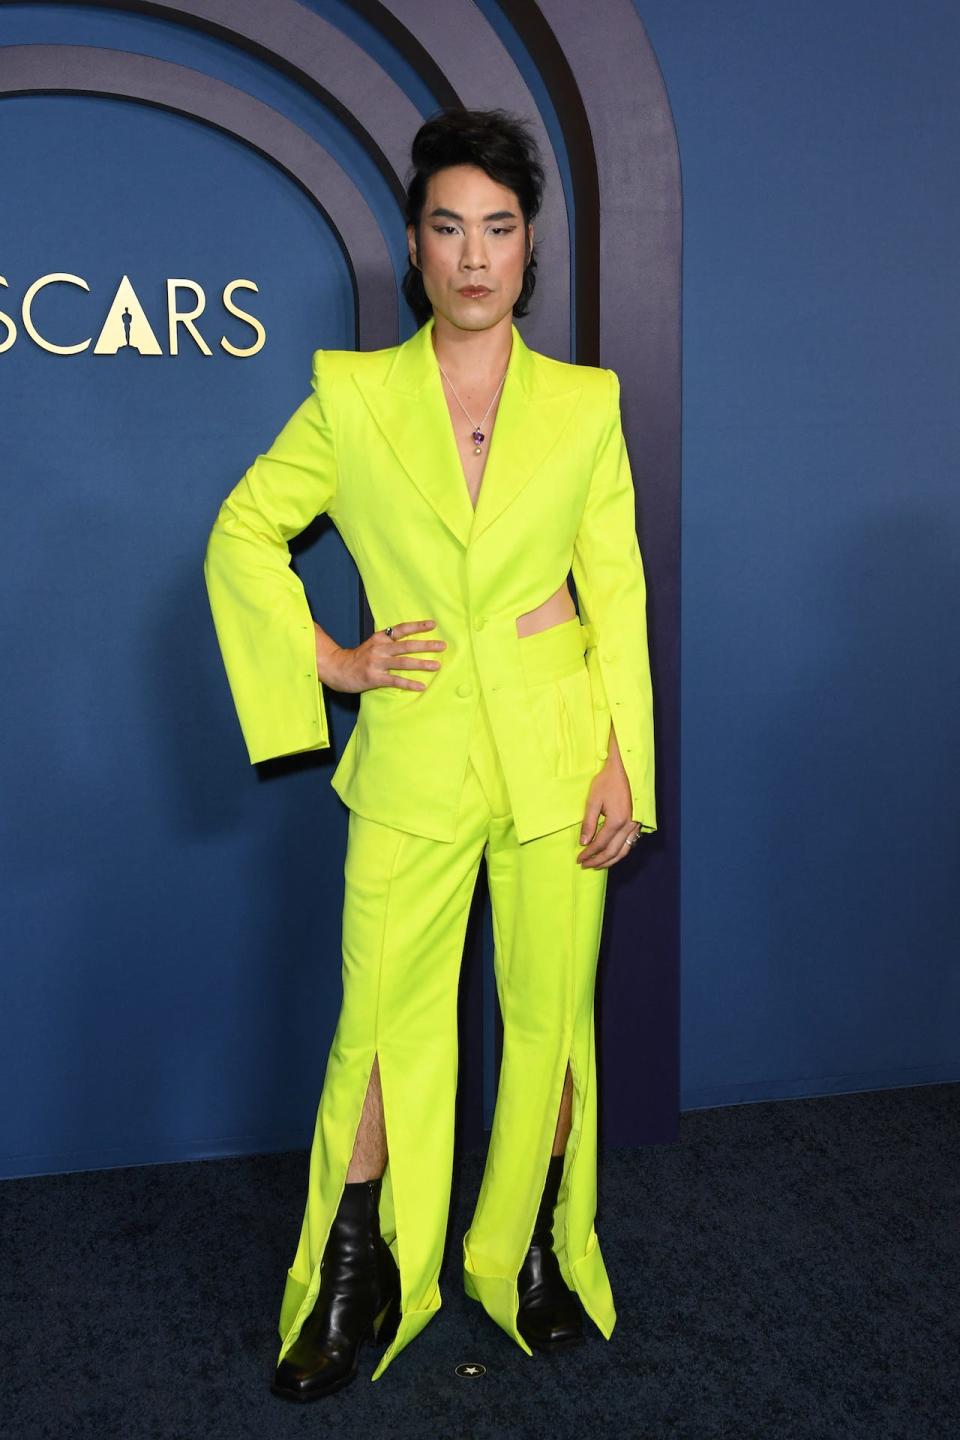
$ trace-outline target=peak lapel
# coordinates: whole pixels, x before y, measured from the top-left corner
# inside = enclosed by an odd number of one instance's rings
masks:
[[[513,342],[506,376],[491,436],[470,538],[472,542],[501,515],[534,476],[556,444],[575,411],[581,395],[580,385],[567,385],[560,388],[551,362],[528,347],[513,324]]]
[[[384,383],[375,383],[359,374],[353,377],[378,425],[408,477],[462,545],[466,548],[474,515],[467,489],[431,339],[433,317],[398,347]]]

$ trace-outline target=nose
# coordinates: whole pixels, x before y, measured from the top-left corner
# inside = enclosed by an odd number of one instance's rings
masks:
[[[478,235],[472,238],[468,236],[465,240],[462,258],[463,267],[468,270],[481,269],[486,269],[486,262],[485,251],[482,239]]]

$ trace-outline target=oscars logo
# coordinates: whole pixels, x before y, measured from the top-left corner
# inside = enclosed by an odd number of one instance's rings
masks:
[[[184,278],[167,278],[166,285],[167,350],[163,349],[128,276],[123,275],[92,349],[92,354],[107,355],[136,352],[142,355],[178,355],[181,329],[185,330],[202,354],[209,356],[213,353],[196,324],[206,307],[205,292],[197,282]],[[90,287],[82,277],[63,272],[53,272],[34,281],[25,292],[21,307],[22,329],[36,345],[52,354],[71,355],[85,351],[91,346],[92,336],[72,344],[58,344],[41,333],[33,318],[33,304],[38,294],[48,286],[58,283],[72,284],[88,292]],[[265,329],[256,317],[241,309],[233,300],[234,293],[239,290],[259,291],[256,282],[236,278],[225,285],[221,298],[224,310],[250,326],[254,333],[253,343],[246,347],[237,347],[221,334],[219,346],[231,356],[246,358],[258,353],[265,343]],[[14,318],[0,310],[0,324],[7,332],[0,339],[0,355],[10,349],[18,338],[18,329]],[[182,309],[181,292],[190,292],[193,304],[188,299]],[[8,287],[8,281],[0,275],[0,286]]]

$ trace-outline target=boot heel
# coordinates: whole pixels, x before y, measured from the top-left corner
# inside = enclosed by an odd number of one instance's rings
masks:
[[[389,1344],[395,1337],[399,1323],[401,1311],[400,1298],[399,1294],[394,1294],[374,1320],[372,1342],[378,1345]]]

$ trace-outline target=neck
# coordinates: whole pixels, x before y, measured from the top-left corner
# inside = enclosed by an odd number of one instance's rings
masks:
[[[436,312],[431,340],[438,363],[461,393],[496,387],[504,374],[509,362],[512,346],[512,314],[509,313],[493,325],[481,330],[467,330],[454,325]]]

